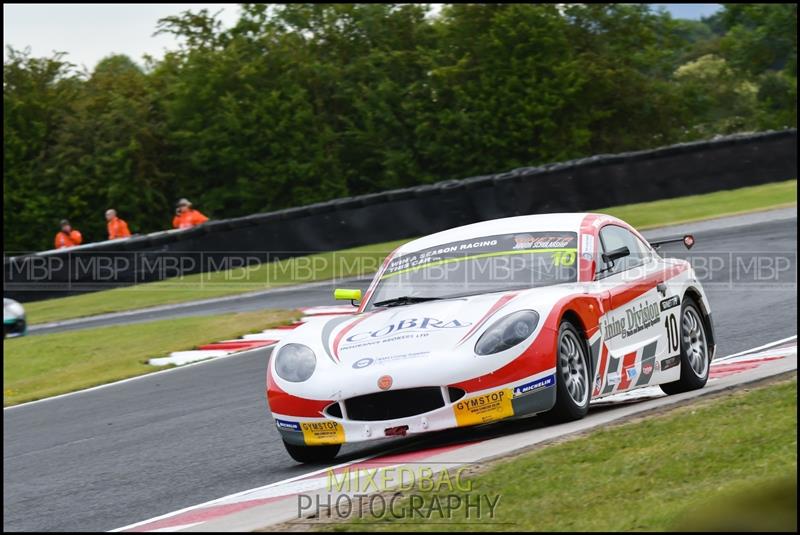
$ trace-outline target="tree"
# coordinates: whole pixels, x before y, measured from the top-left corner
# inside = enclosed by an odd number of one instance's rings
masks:
[[[4,63],[4,178],[3,182],[4,240],[6,251],[19,251],[50,248],[60,219],[67,216],[60,208],[61,197],[59,179],[48,171],[55,154],[54,145],[56,136],[71,101],[80,90],[81,79],[74,69],[74,65],[64,60],[64,54],[58,53],[46,58],[32,58],[28,50],[21,51],[9,47],[8,58]]]
[[[102,210],[114,206],[137,233],[168,228],[175,199],[186,196],[213,218],[233,217],[350,196],[496,172],[597,154],[636,150],[727,133],[796,126],[796,5],[727,4],[716,14],[700,21],[677,20],[645,4],[446,4],[436,16],[425,4],[243,4],[238,22],[227,29],[210,10],[188,11],[160,20],[156,31],[176,35],[179,45],[159,60],[147,60],[142,67],[126,56],[105,57],[92,72],[78,73],[62,54],[40,59],[13,49],[4,63],[4,235],[7,249],[49,249],[59,219],[68,216],[90,241],[106,238]]]

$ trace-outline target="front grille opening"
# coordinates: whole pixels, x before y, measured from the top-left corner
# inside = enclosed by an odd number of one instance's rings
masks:
[[[448,391],[451,404],[452,403],[457,401],[465,396],[465,391],[459,388],[452,387],[448,387]]]
[[[342,414],[340,405],[338,402],[332,404],[327,407],[324,412],[328,415],[337,418],[342,418]]]
[[[444,406],[444,401],[439,387],[422,387],[369,394],[352,398],[345,401],[346,412],[349,420],[362,421],[377,421],[408,417],[426,413]]]

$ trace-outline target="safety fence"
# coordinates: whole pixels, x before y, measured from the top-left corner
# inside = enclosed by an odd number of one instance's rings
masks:
[[[680,144],[649,150],[593,157],[487,175],[353,197],[231,219],[213,221],[187,230],[160,232],[121,240],[101,242],[64,250],[4,257],[4,295],[24,302],[151,281],[179,275],[212,271],[322,251],[330,251],[418,236],[465,224],[509,216],[553,212],[586,211],[606,207],[724,190],[790,179],[797,177],[797,130],[789,129],[783,131],[735,135],[697,142]]]

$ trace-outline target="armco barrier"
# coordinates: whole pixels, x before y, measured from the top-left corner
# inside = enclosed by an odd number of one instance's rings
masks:
[[[189,230],[160,232],[119,241],[102,242],[65,250],[4,258],[4,294],[9,297],[29,301],[150,281],[176,275],[212,271],[245,264],[418,236],[460,225],[501,217],[548,212],[578,211],[728,189],[790,179],[797,177],[797,130],[731,136],[631,153],[605,155],[501,173],[335,200],[273,212],[211,222]]]

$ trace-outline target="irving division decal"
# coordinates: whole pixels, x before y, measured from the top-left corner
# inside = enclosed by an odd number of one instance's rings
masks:
[[[660,312],[658,304],[650,301],[645,301],[637,306],[631,307],[624,310],[622,314],[616,317],[610,315],[603,319],[601,327],[605,340],[609,340],[619,336],[624,339],[637,333],[658,323],[660,319]]]

